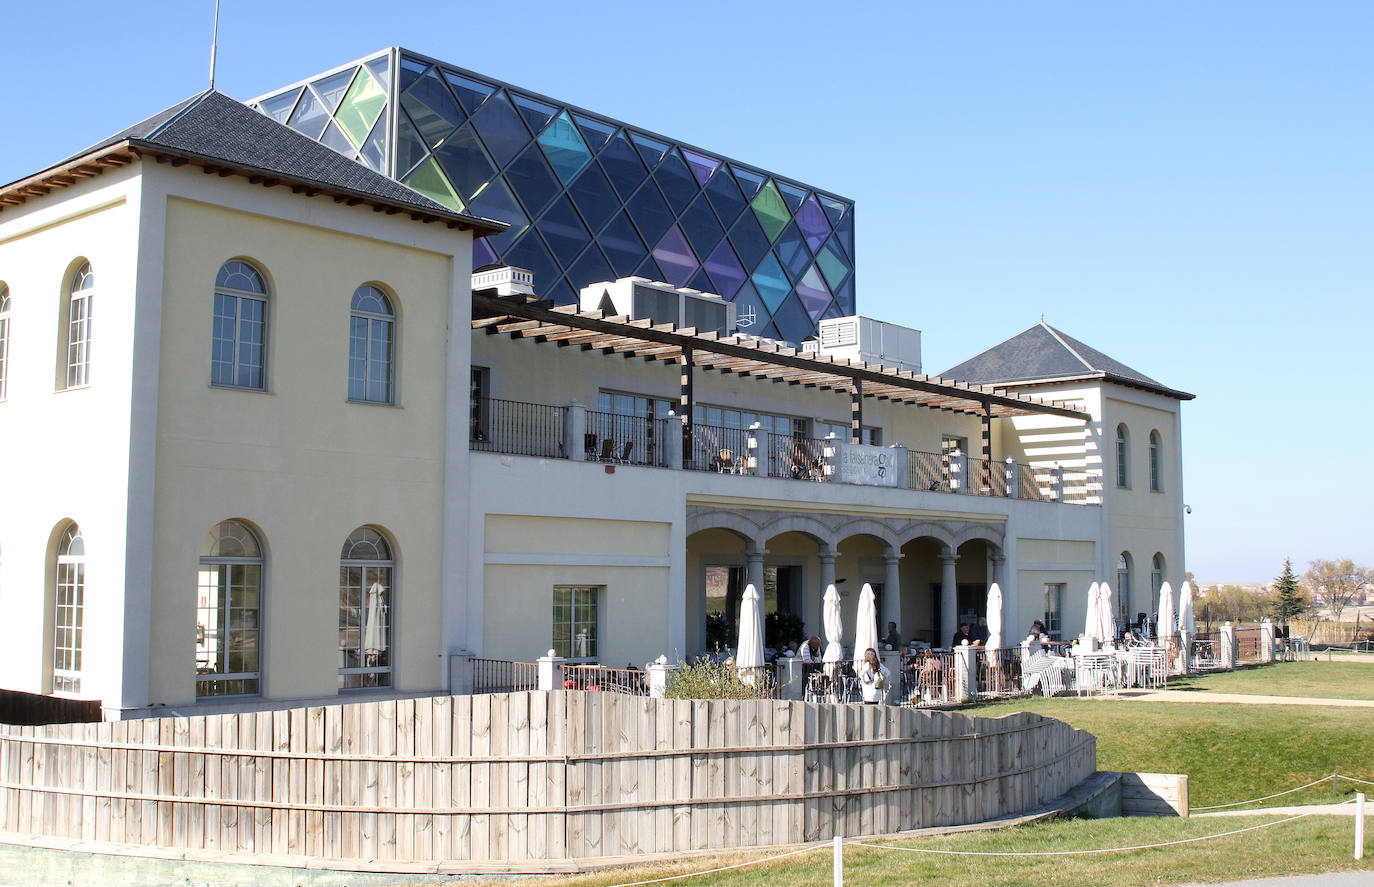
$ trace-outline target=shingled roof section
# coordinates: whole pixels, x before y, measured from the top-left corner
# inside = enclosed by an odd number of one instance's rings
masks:
[[[210,160],[241,170],[280,175],[283,179],[319,186],[466,223],[480,234],[504,231],[504,223],[464,214],[425,196],[244,105],[212,88],[169,108],[99,142],[52,168],[60,169],[89,156],[122,144],[164,151],[191,159]]]
[[[985,385],[996,384],[1035,383],[1099,378],[1185,400],[1193,399],[1194,395],[1170,388],[1042,322],[942,373],[942,378]]]

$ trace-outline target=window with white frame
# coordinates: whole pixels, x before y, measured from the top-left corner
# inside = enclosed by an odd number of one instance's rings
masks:
[[[1149,437],[1149,482],[1151,492],[1162,492],[1161,459],[1162,440],[1158,430],[1151,430]]]
[[[359,287],[351,298],[348,399],[357,402],[389,404],[394,403],[395,314],[391,301],[378,287],[368,284]]]
[[[66,527],[58,544],[55,568],[55,592],[53,618],[54,632],[52,666],[52,692],[57,693],[80,693],[81,687],[85,571],[86,561],[83,536],[78,526],[73,523]]]
[[[1158,552],[1153,555],[1151,571],[1151,581],[1152,601],[1158,601],[1164,580],[1166,567],[1164,556]]]
[[[1066,583],[1045,583],[1044,588],[1045,597],[1044,610],[1044,623],[1047,633],[1051,639],[1058,640],[1062,638],[1062,606]]]
[[[560,585],[553,588],[552,646],[556,655],[569,659],[583,661],[594,661],[599,655],[599,602],[605,586]]]
[[[211,382],[215,386],[265,390],[265,366],[268,295],[263,274],[246,262],[233,259],[223,265],[217,275],[214,294]]]
[[[8,352],[11,300],[8,286],[0,280],[0,401],[7,399],[8,359]]]
[[[255,534],[241,521],[227,520],[215,526],[203,542],[198,567],[196,645],[196,693],[198,697],[254,695],[260,692],[260,664],[261,602],[264,562],[261,546]]]
[[[66,357],[65,388],[83,387],[89,384],[90,370],[90,351],[92,331],[93,298],[95,286],[94,276],[89,262],[83,262],[73,275],[66,306]]]
[[[1123,550],[1119,555],[1116,567],[1116,575],[1117,583],[1116,594],[1117,608],[1124,621],[1129,621],[1130,616],[1132,589],[1132,569],[1133,565],[1131,555]]]
[[[339,590],[339,689],[390,687],[392,682],[392,608],[395,564],[391,545],[377,529],[365,526],[357,529],[348,537],[341,552]]]
[[[1129,488],[1129,435],[1125,424],[1119,424],[1116,429],[1115,437],[1116,463],[1116,484],[1118,488]]]
[[[470,429],[470,439],[474,441],[487,441],[491,437],[488,429],[490,390],[490,370],[484,367],[472,366],[470,373],[470,402],[469,407]]]

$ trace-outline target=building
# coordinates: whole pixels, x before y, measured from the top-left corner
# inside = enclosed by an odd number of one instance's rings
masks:
[[[276,119],[458,211],[507,221],[506,231],[476,240],[476,265],[503,262],[533,271],[542,295],[568,305],[590,283],[635,275],[717,294],[737,304],[742,328],[752,334],[801,343],[823,318],[855,314],[854,204],[843,197],[692,145],[404,49],[394,47],[254,100],[254,105]]]
[[[1127,572],[1158,553],[1161,575],[1183,576],[1179,402],[1183,397],[1053,331],[1037,327],[962,366],[960,382],[921,375],[915,331],[888,330],[903,352],[888,363],[878,324],[860,319],[807,351],[731,328],[741,301],[620,273],[580,290],[576,306],[544,298],[540,274],[473,260],[474,239],[501,237],[504,226],[416,192],[221,94],[210,90],[0,191],[0,425],[15,472],[0,511],[0,686],[101,699],[112,718],[158,708],[446,690],[454,653],[527,661],[552,648],[564,656],[616,665],[702,651],[729,638],[739,594],[746,582],[761,588],[779,631],[819,630],[821,590],[837,584],[851,620],[861,584],[874,585],[884,619],[929,642],[948,641],[957,619],[980,615],[991,582],[1002,586],[1008,639],[1049,615],[1068,636],[1083,619],[1082,590],[1128,552]],[[332,119],[350,133],[349,99],[364,71],[385,92],[389,66],[355,69]],[[1102,437],[1125,425],[1126,484],[1101,483],[1121,469]],[[1063,370],[1065,348],[1092,364]]]

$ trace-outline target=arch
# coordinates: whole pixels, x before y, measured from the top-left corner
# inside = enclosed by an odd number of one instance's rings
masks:
[[[266,390],[270,290],[266,274],[261,265],[242,258],[234,258],[225,262],[217,272],[213,293],[211,371],[211,384],[216,386],[260,390]]]
[[[96,280],[90,261],[79,256],[70,264],[64,280],[65,292],[61,301],[60,336],[61,349],[58,358],[58,389],[86,387],[90,381],[90,355],[92,340],[92,324],[93,302],[96,290]]]
[[[1005,537],[1004,533],[988,525],[982,524],[972,524],[958,530],[953,536],[952,547],[956,550],[965,543],[974,540],[981,540],[986,542],[998,552],[1002,550]]]
[[[396,597],[395,573],[396,567],[395,549],[389,533],[374,525],[362,525],[353,530],[345,540],[340,553],[338,628],[339,654],[338,687],[342,690],[390,687],[392,683],[394,652],[393,632]]]
[[[72,520],[64,520],[55,527],[52,539],[52,575],[50,617],[47,625],[50,630],[49,662],[52,693],[81,693],[84,640],[84,605],[86,593],[86,549],[84,537],[78,524]]]
[[[364,283],[355,290],[350,303],[348,399],[357,402],[391,404],[395,402],[395,377],[398,316],[394,297],[377,283]]]
[[[900,545],[897,534],[890,526],[882,522],[867,518],[859,518],[844,522],[833,531],[837,545],[849,538],[860,535],[866,535],[876,538],[891,550],[900,550]]]
[[[733,532],[747,543],[762,544],[761,528],[757,523],[735,512],[726,510],[717,510],[703,511],[689,510],[686,523],[686,535],[690,536],[698,532],[711,529],[721,529]]]
[[[1115,598],[1118,603],[1118,611],[1125,621],[1129,621],[1134,591],[1133,573],[1134,569],[1133,559],[1129,551],[1121,551],[1118,556],[1116,563],[1116,569]]]
[[[835,549],[835,542],[833,530],[820,520],[807,515],[785,514],[770,520],[761,527],[759,541],[765,545],[770,540],[785,533],[795,532],[810,538],[821,548]]]
[[[1129,432],[1125,423],[1117,424],[1115,436],[1116,474],[1116,487],[1121,488],[1130,488],[1129,443]]]
[[[1152,601],[1157,601],[1167,574],[1167,564],[1164,555],[1157,551],[1151,558],[1151,583]]]
[[[213,526],[202,541],[198,562],[196,596],[196,697],[239,696],[255,695],[260,692],[261,678],[262,621],[265,565],[265,547],[259,532],[244,520],[226,519]]]
[[[1148,439],[1149,453],[1149,487],[1152,492],[1162,492],[1162,439],[1158,429],[1152,429],[1149,433]]]
[[[951,529],[941,524],[930,522],[918,522],[903,527],[896,535],[901,547],[920,538],[929,538],[939,543],[942,547],[953,551],[957,546],[954,540],[954,535]]]

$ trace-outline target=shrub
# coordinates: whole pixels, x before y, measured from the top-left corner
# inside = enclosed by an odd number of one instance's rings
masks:
[[[754,686],[741,680],[737,670],[725,664],[705,659],[693,664],[679,663],[677,670],[669,676],[665,690],[665,698],[680,699],[740,699],[769,698],[771,693],[771,679],[766,673],[759,675]]]

